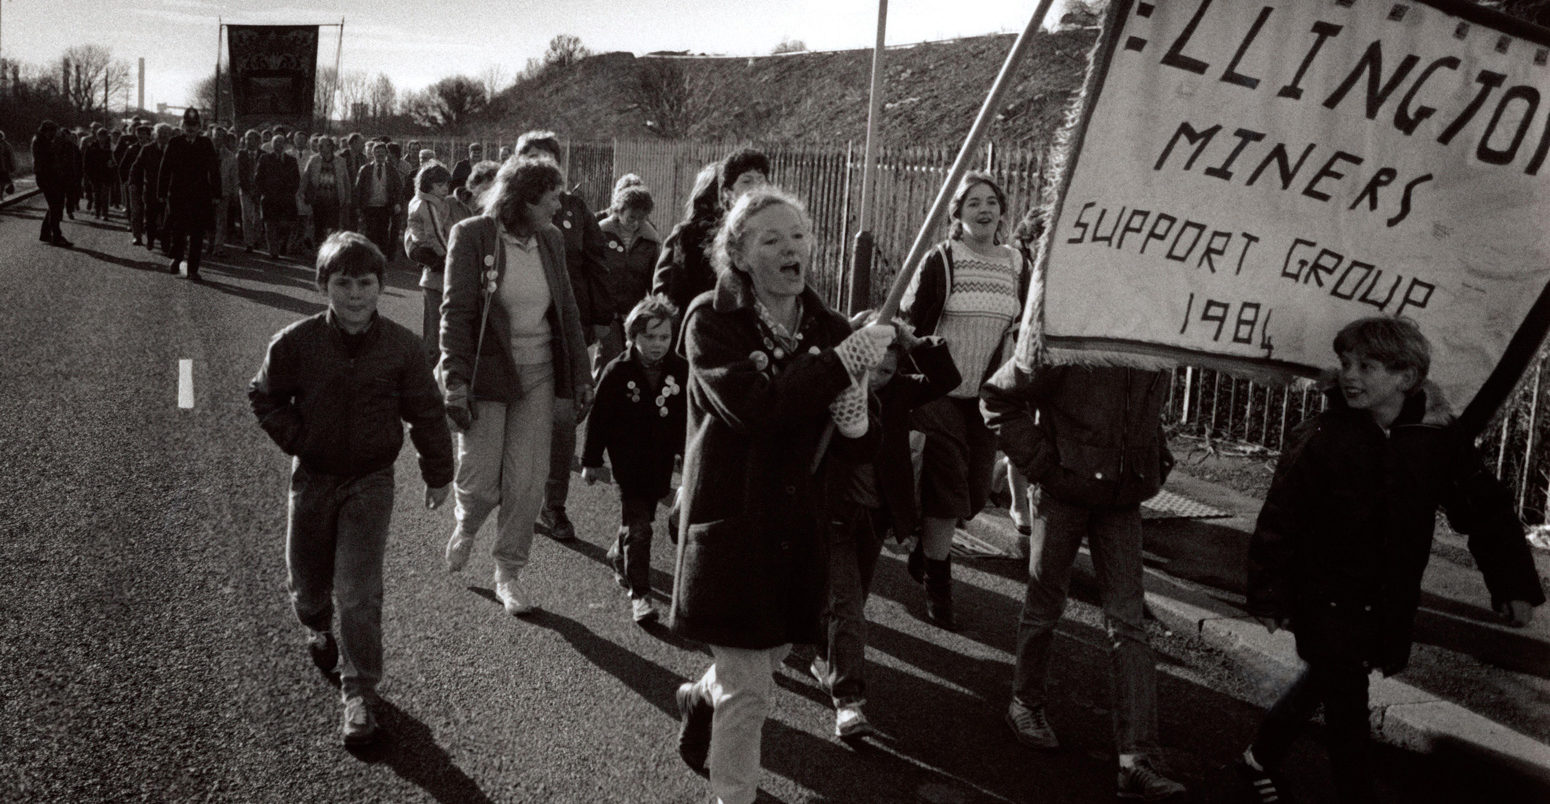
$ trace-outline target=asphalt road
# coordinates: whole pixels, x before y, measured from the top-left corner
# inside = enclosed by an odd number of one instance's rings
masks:
[[[398,464],[398,494],[386,571],[386,743],[355,754],[339,747],[337,693],[311,668],[286,600],[282,549],[288,461],[255,424],[244,393],[273,331],[324,306],[305,266],[238,254],[206,262],[201,285],[165,273],[165,258],[131,247],[120,222],[65,221],[71,251],[38,243],[36,202],[0,212],[0,550],[0,800],[9,802],[156,801],[355,802],[703,802],[705,785],[676,758],[673,689],[708,662],[703,647],[634,624],[602,558],[618,517],[613,487],[574,484],[570,510],[582,538],[567,545],[539,537],[525,579],[544,607],[533,619],[508,618],[492,597],[487,539],[462,575],[447,575],[439,558],[451,511],[427,512],[410,447]],[[765,802],[1092,802],[1112,800],[1114,783],[1103,633],[1091,590],[1081,588],[1061,629],[1051,715],[1068,749],[1047,755],[1020,747],[1003,726],[1022,567],[1005,560],[963,561],[957,576],[961,632],[948,634],[921,622],[921,600],[896,558],[884,557],[874,588],[869,713],[882,736],[858,749],[831,738],[832,711],[798,659],[781,671],[776,710],[764,731]],[[1214,772],[1250,739],[1267,693],[1199,642],[1153,629],[1159,656],[1164,762],[1204,800],[1221,800]],[[1479,790],[1424,759],[1384,750],[1382,786],[1398,801],[1461,801]],[[1328,800],[1327,766],[1313,742],[1304,741],[1287,769],[1296,802]],[[397,270],[381,300],[384,315],[417,328],[420,301],[409,270]],[[670,591],[671,547],[660,534],[653,554],[655,590]],[[178,408],[178,361],[192,360],[194,407]]]

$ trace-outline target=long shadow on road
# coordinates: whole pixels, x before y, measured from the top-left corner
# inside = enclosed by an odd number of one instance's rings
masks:
[[[208,287],[221,292],[278,309],[308,316],[321,312],[326,309],[326,305],[318,302],[310,302],[281,293],[247,288],[235,285],[212,281],[207,276],[203,284]]]
[[[385,699],[380,699],[380,724],[388,736],[375,746],[351,751],[352,755],[364,762],[386,765],[402,778],[417,785],[438,802],[465,804],[493,804],[491,800],[470,777],[453,763],[450,756],[435,740],[430,729],[423,723]]]

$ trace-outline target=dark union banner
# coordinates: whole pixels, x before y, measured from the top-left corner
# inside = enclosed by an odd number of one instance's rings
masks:
[[[310,126],[314,112],[314,89],[319,35],[317,26],[269,26],[227,25],[228,43],[236,126],[238,130],[270,124],[286,124],[305,128]]]

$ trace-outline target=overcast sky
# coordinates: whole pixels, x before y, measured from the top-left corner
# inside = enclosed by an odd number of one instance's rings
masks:
[[[146,103],[185,104],[195,81],[214,72],[219,23],[308,24],[345,22],[342,69],[387,73],[401,90],[421,88],[444,76],[461,73],[477,76],[498,63],[512,76],[531,58],[540,56],[553,35],[574,33],[593,52],[675,50],[761,56],[786,39],[798,39],[814,50],[870,47],[875,38],[877,0],[431,0],[324,0],[320,2],[239,0],[0,0],[0,56],[35,64],[57,64],[65,49],[74,44],[101,44],[132,65],[139,56],[147,59]],[[890,45],[1023,29],[1036,4],[1035,0],[890,0],[887,39]],[[319,59],[324,66],[334,63],[338,29],[322,30]]]

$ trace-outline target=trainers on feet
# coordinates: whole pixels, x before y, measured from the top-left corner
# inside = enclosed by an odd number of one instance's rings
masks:
[[[331,631],[310,631],[307,647],[310,658],[317,668],[326,674],[335,672],[339,656],[337,643]]]
[[[862,711],[862,704],[858,702],[838,706],[836,710],[835,735],[842,739],[851,739],[863,737],[873,734],[874,730]]]
[[[503,605],[507,613],[514,616],[532,613],[538,606],[526,595],[522,592],[516,579],[502,581],[497,581],[495,585],[495,594],[497,598]]]
[[[445,561],[447,570],[454,573],[458,572],[467,564],[473,543],[472,537],[466,535],[461,528],[455,528],[445,548]]]
[[[556,541],[570,541],[576,538],[574,526],[570,521],[564,509],[546,509],[542,510],[534,529],[543,532]]]
[[[1256,769],[1241,759],[1234,763],[1238,776],[1252,793],[1245,801],[1261,802],[1259,804],[1278,804],[1281,800],[1276,785],[1267,772]]]
[[[694,682],[686,682],[678,687],[675,696],[681,719],[678,741],[679,754],[686,765],[701,775],[707,775],[706,765],[711,739],[711,727],[714,708],[710,701],[700,694]]]
[[[634,621],[642,624],[656,621],[659,616],[658,612],[649,597],[631,597],[632,616]]]
[[[366,697],[361,695],[353,695],[345,699],[341,730],[344,745],[352,747],[368,745],[377,739],[379,729],[376,717]]]
[[[827,692],[829,691],[831,671],[828,663],[825,659],[815,656],[809,664],[808,669],[810,674],[819,685]]]
[[[1161,801],[1168,800],[1185,793],[1186,789],[1183,785],[1166,777],[1154,768],[1146,757],[1139,757],[1130,765],[1120,767],[1117,779],[1117,797],[1123,799],[1149,801]]]
[[[1059,742],[1049,723],[1043,706],[1029,707],[1014,698],[1009,705],[1005,718],[1007,723],[1021,743],[1027,746],[1042,749],[1059,749]]]

